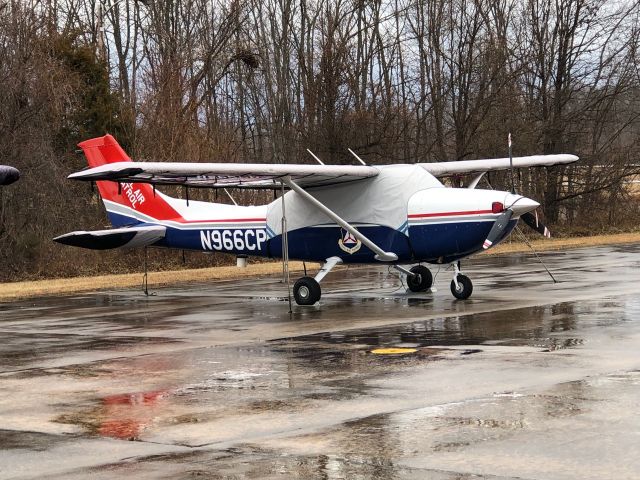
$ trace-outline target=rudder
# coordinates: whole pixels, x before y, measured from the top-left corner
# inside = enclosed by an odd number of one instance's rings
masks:
[[[180,217],[176,210],[159,195],[155,194],[154,190],[149,184],[106,181],[97,181],[96,184],[103,201],[112,225],[117,227],[128,226],[143,223],[152,223],[156,220],[175,219]],[[107,135],[83,141],[78,145],[82,150],[91,168],[110,163],[123,162],[130,162],[131,159],[118,143],[112,135]]]

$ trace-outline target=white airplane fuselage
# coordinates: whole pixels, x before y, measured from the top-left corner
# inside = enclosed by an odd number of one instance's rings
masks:
[[[350,183],[308,189],[309,193],[381,248],[398,256],[397,263],[418,262],[449,263],[482,250],[484,241],[499,215],[508,207],[514,212],[508,226],[495,244],[507,237],[516,224],[519,216],[536,208],[538,203],[522,196],[500,191],[446,187],[432,175],[416,165],[379,166],[380,173],[375,177]],[[114,227],[157,225],[166,226],[166,235],[153,245],[172,248],[280,258],[282,254],[283,203],[286,218],[289,259],[323,261],[331,257],[338,257],[345,263],[376,263],[374,252],[295,192],[291,191],[267,205],[246,207],[171,198],[156,192],[155,197],[150,195],[148,185],[123,184],[119,192],[125,199],[103,200]],[[162,216],[154,214],[153,203],[166,202]]]

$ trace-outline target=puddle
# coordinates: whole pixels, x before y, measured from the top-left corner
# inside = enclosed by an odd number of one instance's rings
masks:
[[[207,422],[230,415],[248,415],[310,407],[308,402],[343,401],[372,395],[371,379],[397,374],[418,364],[481,353],[483,348],[463,348],[467,345],[533,346],[548,351],[581,346],[584,340],[575,335],[577,329],[597,323],[614,312],[619,316],[620,302],[608,301],[604,303],[565,304],[414,321],[409,323],[283,338],[258,346],[189,349],[172,356],[172,363],[162,362],[163,355],[152,355],[132,360],[95,363],[93,372],[125,378],[158,376],[165,381],[172,378],[173,386],[155,402],[146,402],[144,393],[112,397],[110,401],[101,400],[80,412],[59,420],[78,424],[94,434],[125,438],[139,438],[156,416],[163,425]],[[538,402],[559,415],[580,413],[578,408],[540,398]],[[411,349],[413,353],[402,355],[375,355],[370,352],[380,347],[395,347]],[[498,402],[518,401],[518,392],[492,399]],[[492,423],[491,417],[479,420],[469,420],[470,426],[486,426]],[[458,413],[451,418],[467,418]],[[518,419],[506,421],[517,425]]]
[[[0,371],[5,371],[18,367],[22,367],[45,359],[49,360],[69,355],[73,352],[94,351],[115,351],[133,348],[174,343],[179,342],[173,339],[160,337],[128,336],[116,336],[102,337],[94,335],[64,334],[55,334],[43,332],[34,334],[20,333],[3,333],[3,342],[0,346]]]
[[[0,451],[7,450],[29,450],[39,452],[45,451],[61,443],[72,441],[74,437],[68,436],[63,436],[37,432],[21,431],[17,431],[0,429]]]
[[[306,435],[293,442],[284,442],[285,447],[301,456],[306,449],[308,457],[317,459],[313,453],[319,443],[325,456],[335,455],[353,468],[375,463],[391,467],[385,474],[394,479],[398,471],[394,468],[417,468],[423,475],[431,471],[427,466],[436,458],[450,458],[450,469],[469,470],[469,463],[481,458],[488,459],[488,465],[501,465],[514,476],[524,471],[528,453],[540,449],[552,452],[559,462],[564,455],[579,455],[585,428],[595,428],[607,439],[625,425],[603,421],[601,410],[614,407],[608,404],[613,389],[620,388],[620,395],[613,401],[621,406],[635,401],[639,384],[637,371],[560,384],[540,393],[524,393],[512,392],[498,393],[490,397],[388,414],[376,415],[348,422],[335,429],[319,434]],[[549,466],[566,473],[571,470],[571,464],[561,468],[555,463]],[[624,410],[621,414],[629,418],[636,418],[633,411]],[[594,444],[598,443],[597,434],[585,440]],[[450,478],[476,478],[461,473]],[[625,434],[628,441],[634,437],[633,429]],[[585,461],[602,461],[597,457]],[[501,478],[511,477],[506,472]]]
[[[328,332],[285,338],[276,340],[282,342],[311,343],[322,343],[334,345],[349,345],[392,348],[398,347],[459,346],[489,344],[494,345],[539,347],[550,351],[583,345],[582,338],[567,337],[566,333],[576,330],[582,317],[592,313],[587,305],[578,307],[572,303],[545,306],[486,313],[438,318],[387,326],[348,330],[337,332]],[[610,308],[620,308],[619,303]]]

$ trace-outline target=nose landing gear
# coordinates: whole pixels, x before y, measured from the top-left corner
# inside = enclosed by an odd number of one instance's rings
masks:
[[[473,285],[470,279],[466,276],[461,273],[460,268],[460,261],[453,263],[454,270],[454,274],[453,279],[450,286],[451,291],[455,298],[462,300],[469,298],[473,291]]]

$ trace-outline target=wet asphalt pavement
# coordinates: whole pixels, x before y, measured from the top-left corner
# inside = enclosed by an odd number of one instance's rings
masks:
[[[0,305],[0,478],[157,478],[466,479],[640,479],[640,245],[582,249],[541,255],[560,283],[554,285],[532,255],[474,258],[462,266],[474,282],[474,295],[467,301],[455,301],[449,292],[450,270],[437,273],[435,293],[407,294],[396,274],[383,267],[353,268],[332,272],[323,283],[323,299],[318,307],[296,307],[290,316],[284,286],[276,278],[250,279],[158,289],[148,298],[134,289],[28,300]],[[397,355],[377,355],[371,350],[384,347],[410,347],[415,352]]]

